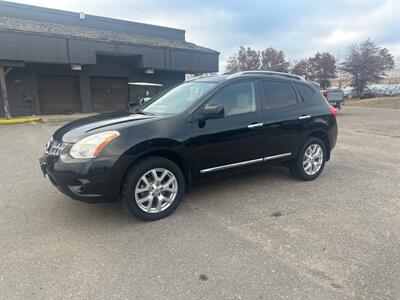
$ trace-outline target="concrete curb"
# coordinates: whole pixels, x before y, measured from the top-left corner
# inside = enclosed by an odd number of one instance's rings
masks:
[[[39,117],[23,117],[19,118],[3,119],[0,119],[0,124],[10,125],[15,124],[20,124],[30,122],[37,122],[41,121],[41,118]]]

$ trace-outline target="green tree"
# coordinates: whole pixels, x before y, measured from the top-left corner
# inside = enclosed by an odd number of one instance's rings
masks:
[[[347,52],[341,65],[341,69],[352,76],[352,82],[356,89],[359,96],[365,88],[367,84],[379,81],[385,73],[385,71],[394,68],[395,64],[393,56],[389,52],[387,48],[378,47],[374,42],[369,39],[359,44],[354,44],[347,48]]]

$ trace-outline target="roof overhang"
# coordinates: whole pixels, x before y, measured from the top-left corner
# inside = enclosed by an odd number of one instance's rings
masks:
[[[14,61],[4,60],[0,60],[0,66],[5,67],[25,67],[25,63],[24,62]]]

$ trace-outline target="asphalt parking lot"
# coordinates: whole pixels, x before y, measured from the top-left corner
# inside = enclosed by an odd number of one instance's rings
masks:
[[[59,192],[41,175],[37,160],[50,136],[60,123],[42,123],[0,127],[0,237],[0,299],[58,299],[63,298],[86,299],[339,299],[400,299],[400,110],[345,107],[338,115],[339,137],[331,159],[320,178],[312,182],[302,182],[292,179],[285,168],[261,169],[197,186],[172,216],[160,221],[145,223],[129,218],[118,204],[92,205],[73,201]]]

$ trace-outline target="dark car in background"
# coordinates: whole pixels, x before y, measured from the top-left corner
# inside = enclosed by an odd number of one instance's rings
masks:
[[[131,111],[107,113],[71,122],[56,131],[49,142],[40,163],[43,172],[57,188],[74,199],[94,203],[115,201],[121,199],[128,213],[144,220],[156,220],[168,215],[179,205],[185,191],[189,191],[192,184],[207,175],[230,169],[259,164],[271,165],[282,164],[288,166],[292,174],[300,180],[312,180],[318,177],[329,159],[337,137],[336,111],[326,100],[317,87],[298,76],[273,72],[248,71],[230,75],[206,76],[192,79],[163,92],[154,98]]]

